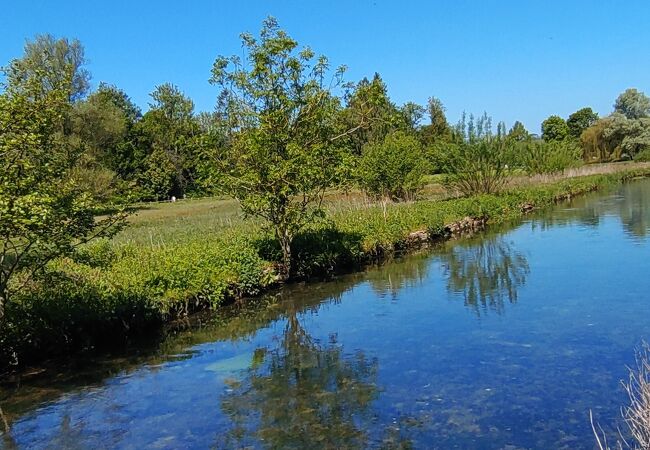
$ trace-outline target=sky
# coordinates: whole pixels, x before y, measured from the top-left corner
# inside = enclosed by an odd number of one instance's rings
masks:
[[[408,1],[368,0],[291,1],[287,0],[173,1],[78,1],[5,0],[0,17],[0,66],[21,55],[25,41],[40,33],[79,39],[84,45],[95,88],[102,80],[124,89],[139,106],[146,111],[154,86],[167,82],[174,83],[194,100],[197,111],[213,111],[218,90],[208,82],[212,65],[218,55],[242,54],[240,32],[258,33],[264,18],[272,14],[293,39],[328,57],[333,66],[347,65],[346,81],[355,81],[379,73],[387,84],[391,99],[399,105],[411,100],[424,105],[431,95],[440,98],[447,109],[448,121],[456,123],[463,111],[477,115],[487,111],[495,123],[502,120],[509,126],[519,119],[531,132],[539,132],[540,122],[553,113],[564,117],[587,105],[602,115],[610,113],[617,95],[631,86],[650,94],[650,0],[537,1],[453,0]]]

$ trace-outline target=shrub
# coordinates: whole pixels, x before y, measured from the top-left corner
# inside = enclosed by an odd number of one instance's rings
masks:
[[[568,168],[578,166],[581,162],[581,150],[575,142],[568,140],[561,141],[535,141],[523,142],[518,144],[518,156],[520,159],[522,167],[530,174],[545,174],[549,173],[560,172]]]
[[[447,175],[448,185],[466,195],[497,192],[504,185],[507,174],[507,164],[511,150],[512,143],[508,140],[498,137],[487,136],[477,139],[448,145],[445,153],[439,152],[437,156],[441,159],[438,164]]]
[[[634,158],[634,160],[640,162],[650,162],[650,148],[640,151]]]
[[[370,196],[381,199],[413,199],[423,185],[423,178],[428,170],[428,163],[420,143],[416,138],[401,132],[396,132],[387,136],[382,143],[366,145],[363,149],[359,164],[359,185]]]

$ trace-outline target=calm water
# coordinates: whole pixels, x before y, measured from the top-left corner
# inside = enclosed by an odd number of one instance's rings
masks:
[[[12,436],[0,438],[0,447],[11,448],[458,448],[514,449],[593,448],[589,409],[608,431],[618,425],[619,407],[625,400],[620,384],[641,340],[650,338],[650,181],[639,181],[612,193],[588,197],[533,217],[513,228],[454,243],[333,282],[292,287],[233,318],[210,319],[197,329],[176,333],[161,343],[117,358],[105,358],[4,383],[0,395],[0,404],[12,423]]]

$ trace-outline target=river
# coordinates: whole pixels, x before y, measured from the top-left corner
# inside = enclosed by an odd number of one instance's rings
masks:
[[[234,306],[217,317],[206,316],[156,342],[142,343],[119,354],[73,361],[2,382],[0,389],[0,404],[11,425],[11,433],[0,436],[0,448],[110,448],[133,449],[220,448],[325,448],[594,449],[589,410],[612,438],[620,422],[620,407],[627,400],[621,384],[641,342],[650,338],[650,180],[634,182],[608,192],[590,195],[528,217],[524,222],[449,243],[329,282],[294,285],[255,301],[255,306]]]

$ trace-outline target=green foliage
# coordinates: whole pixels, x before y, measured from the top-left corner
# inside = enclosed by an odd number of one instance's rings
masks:
[[[466,195],[497,192],[505,183],[507,173],[506,169],[511,151],[511,144],[504,139],[486,137],[472,142],[464,141],[457,144],[448,146],[444,161],[440,164],[447,176],[447,183],[454,189]]]
[[[447,175],[446,181],[450,187],[466,195],[482,193],[494,193],[503,186],[507,174],[506,170],[512,147],[514,142],[501,135],[493,136],[491,126],[491,119],[485,114],[477,119],[471,114],[468,121],[464,113],[454,132],[455,142],[437,146],[431,154],[433,165]]]
[[[519,144],[516,151],[521,165],[529,174],[540,174],[560,172],[565,169],[579,165],[581,161],[582,150],[577,144],[569,140],[559,141],[530,141]]]
[[[620,113],[614,113],[607,117],[599,120],[592,126],[584,131],[581,138],[585,159],[605,161],[634,158],[639,153],[650,147],[650,118],[630,119]]]
[[[650,116],[650,98],[645,95],[644,93],[633,88],[631,88],[620,94],[616,100],[614,106],[615,112],[622,114],[628,119],[636,119],[645,118]]]
[[[355,84],[346,84],[347,91],[345,96],[346,106],[339,114],[340,128],[342,132],[341,145],[348,147],[355,155],[360,155],[364,145],[368,144],[381,143],[389,133],[399,130],[412,130],[412,126],[418,121],[422,112],[416,104],[405,105],[405,109],[400,110],[389,98],[386,85],[379,74],[375,73],[371,81],[366,78]]]
[[[218,189],[238,200],[245,214],[262,218],[272,227],[284,254],[285,276],[290,275],[291,243],[296,233],[323,214],[321,205],[325,189],[337,182],[345,153],[334,141],[345,133],[338,133],[337,124],[340,102],[330,91],[329,82],[324,82],[330,65],[324,55],[317,58],[308,47],[298,51],[298,44],[279,28],[275,20],[270,18],[265,21],[259,39],[247,34],[242,35],[245,56],[243,61],[238,56],[217,58],[213,66],[211,82],[221,88],[218,109],[226,128],[230,146],[217,152],[214,158]],[[334,75],[334,85],[339,83],[343,71],[341,67]]]
[[[517,142],[522,142],[530,140],[531,136],[522,123],[518,121],[516,121],[510,130],[507,135],[507,139]]]
[[[110,235],[122,222],[123,214],[111,215],[103,219],[95,219],[93,213],[96,206],[89,195],[78,188],[71,176],[81,154],[80,149],[72,145],[62,131],[70,110],[67,91],[56,89],[42,92],[42,80],[27,78],[18,86],[12,84],[0,97],[0,158],[3,162],[0,168],[0,321],[3,315],[3,308],[14,294],[20,289],[51,260],[59,256],[71,253],[78,244],[100,236]],[[16,275],[20,275],[20,283],[14,283]]]
[[[568,131],[570,136],[575,139],[579,139],[583,132],[597,121],[599,117],[590,107],[585,107],[571,114],[567,120]]]
[[[198,139],[199,131],[198,124],[194,119],[194,103],[174,85],[168,83],[155,87],[151,95],[153,101],[150,105],[150,110],[143,116],[141,128],[151,141],[151,151],[144,163],[144,170],[140,178],[140,182],[151,198],[158,199],[174,196],[181,198],[193,187],[196,166],[199,150]]]
[[[569,134],[569,127],[564,119],[556,115],[552,115],[542,122],[541,128],[542,134],[542,138],[546,141],[560,141],[566,139]]]
[[[362,154],[357,168],[360,186],[368,195],[381,199],[413,199],[421,188],[423,184],[423,177],[427,172],[427,161],[422,148],[417,139],[402,132],[396,132],[387,136],[382,143],[366,145],[363,149]]]
[[[428,108],[427,108],[430,120],[430,124],[423,126],[419,131],[419,135],[420,139],[425,146],[435,145],[441,142],[448,142],[452,136],[452,131],[446,118],[445,113],[445,109],[441,101],[435,97],[430,97],[428,101]]]
[[[48,33],[43,35],[37,35],[33,41],[27,41],[24,48],[24,54],[22,58],[13,60],[5,70],[8,84],[15,89],[28,86],[30,95],[44,95],[54,91],[63,92],[69,102],[77,101],[86,95],[90,86],[90,73],[82,67],[86,64],[84,48],[78,39],[69,40],[65,38],[57,39]]]
[[[266,238],[259,228],[241,227],[216,235],[197,232],[186,226],[185,239],[165,244],[100,242],[86,247],[73,259],[67,257],[48,264],[50,278],[32,284],[8,305],[5,324],[0,330],[0,365],[5,365],[16,356],[22,364],[36,355],[63,353],[102,344],[149,329],[164,321],[197,309],[222,305],[226,301],[257,293],[273,284],[277,279],[272,263],[264,260],[259,253],[274,261],[282,256],[273,237]],[[293,257],[296,270],[302,277],[319,276],[357,267],[408,247],[410,232],[426,230],[432,240],[442,238],[448,233],[447,226],[466,217],[486,217],[491,225],[521,218],[523,205],[546,207],[556,201],[636,176],[649,176],[648,170],[564,180],[558,183],[504,192],[449,200],[391,204],[387,218],[379,206],[334,214],[330,223],[312,223],[296,236]]]
[[[413,102],[406,102],[400,109],[400,111],[404,117],[404,120],[409,130],[415,131],[420,128],[420,123],[422,120],[426,111],[424,107]]]
[[[638,153],[634,158],[635,161],[642,162],[650,162],[650,148],[646,148],[646,149]]]

